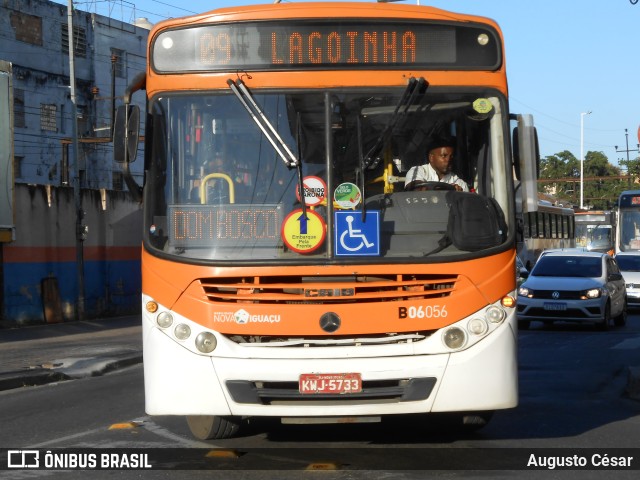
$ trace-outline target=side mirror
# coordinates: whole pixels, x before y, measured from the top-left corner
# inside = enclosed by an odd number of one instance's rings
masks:
[[[521,183],[522,211],[524,213],[537,211],[538,199],[537,186],[537,182],[539,174],[539,151],[537,133],[533,123],[533,117],[530,115],[515,115],[518,126],[514,128],[512,141],[513,149],[513,158],[516,177]]]
[[[138,105],[122,105],[117,108],[115,117],[113,135],[113,140],[114,160],[119,163],[129,163],[136,160],[139,138],[140,111]]]

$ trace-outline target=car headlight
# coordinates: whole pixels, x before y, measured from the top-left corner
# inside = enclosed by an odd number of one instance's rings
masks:
[[[602,294],[602,290],[599,288],[593,288],[595,289],[590,289],[584,292],[584,298],[587,299],[592,299],[599,298]]]
[[[518,290],[518,294],[521,296],[527,297],[531,297],[532,296],[532,292],[527,288],[523,286],[521,286]]]

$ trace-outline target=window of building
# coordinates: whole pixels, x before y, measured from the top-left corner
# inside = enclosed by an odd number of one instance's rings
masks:
[[[59,111],[59,127],[60,125],[59,132],[65,134],[66,132],[66,121],[65,117],[66,111],[65,106],[64,104],[60,104]]]
[[[119,78],[126,78],[126,53],[124,50],[113,48],[111,48],[112,61],[114,62],[113,65],[115,69],[115,76]]]
[[[67,186],[70,184],[69,159],[69,149],[73,147],[67,143],[62,150],[61,172],[60,179],[62,185]]]
[[[22,156],[14,155],[13,164],[14,162],[14,177],[15,179],[22,178],[22,167],[24,159],[24,157]]]
[[[25,119],[25,111],[24,94],[24,90],[20,89],[14,89],[14,126],[18,128],[23,128],[26,126]]]
[[[39,46],[43,46],[42,23],[42,18],[37,16],[30,15],[16,11],[12,11],[10,18],[11,25],[15,33],[15,40]]]
[[[74,55],[80,57],[86,57],[87,43],[86,32],[84,28],[73,26],[73,37]],[[63,52],[68,54],[69,49],[68,26],[65,24],[61,24],[61,40],[62,52]]]
[[[57,121],[57,106],[54,104],[40,104],[40,127],[42,131],[58,132]]]
[[[88,108],[86,105],[82,105],[78,104],[76,107],[77,115],[77,129],[79,137],[91,136],[92,133],[91,128],[90,120],[88,112]]]

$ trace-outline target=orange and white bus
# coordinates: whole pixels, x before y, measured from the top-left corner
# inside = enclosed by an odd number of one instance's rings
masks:
[[[147,72],[127,89],[116,127],[116,155],[126,173],[136,153],[138,111],[127,103],[136,90],[146,89],[144,215],[142,266],[145,397],[148,415],[186,415],[193,434],[201,439],[231,437],[247,417],[280,417],[284,423],[372,422],[386,415],[449,413],[471,428],[483,425],[495,411],[518,405],[515,297],[516,183],[523,192],[524,211],[536,209],[535,133],[530,116],[510,115],[502,35],[495,21],[422,6],[379,3],[308,3],[304,2],[226,8],[157,24],[149,35]],[[427,150],[437,136],[455,143],[454,171],[470,188],[462,193],[439,181],[425,182],[420,190],[404,191],[404,179],[410,167],[427,163]]]

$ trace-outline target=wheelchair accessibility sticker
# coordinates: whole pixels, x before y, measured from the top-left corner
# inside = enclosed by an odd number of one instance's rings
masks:
[[[362,213],[357,211],[335,211],[335,220],[334,224],[335,238],[335,251],[336,255],[365,256],[375,256],[380,255],[380,242],[379,238],[380,222],[380,212],[367,210],[365,220],[362,220]]]

